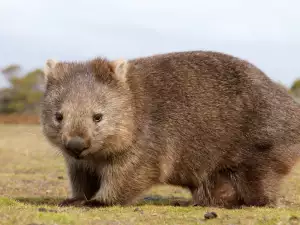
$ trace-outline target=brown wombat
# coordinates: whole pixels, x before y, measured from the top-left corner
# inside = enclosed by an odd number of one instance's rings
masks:
[[[263,72],[253,65],[241,59],[225,54],[214,52],[195,51],[164,54],[130,60],[111,61],[100,58],[84,62],[56,62],[48,59],[45,67],[46,89],[42,104],[42,124],[44,132],[49,141],[60,148],[67,165],[73,195],[60,205],[99,205],[106,206],[118,204],[123,205],[130,204],[141,194],[156,184],[164,184],[177,185],[188,188],[192,193],[194,205],[228,207],[275,205],[279,186],[284,176],[288,174],[299,156],[300,130],[300,107],[284,89],[270,80]]]

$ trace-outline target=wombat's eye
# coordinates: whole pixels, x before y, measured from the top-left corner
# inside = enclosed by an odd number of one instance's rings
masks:
[[[97,113],[93,115],[93,118],[94,122],[100,122],[102,119],[103,115],[101,113]]]
[[[55,116],[56,121],[61,122],[63,119],[63,117],[62,113],[57,112],[56,111]]]

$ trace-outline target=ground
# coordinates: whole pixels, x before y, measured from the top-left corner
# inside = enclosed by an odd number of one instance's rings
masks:
[[[215,224],[300,224],[300,163],[285,180],[282,186],[281,196],[277,208],[246,208],[238,210],[229,210],[214,208],[186,207],[182,206],[178,207],[172,206],[175,201],[184,202],[190,199],[189,192],[180,188],[165,186],[155,187],[145,194],[137,205],[129,207],[113,207],[93,209],[68,207],[69,208],[59,208],[56,204],[68,195],[68,183],[62,158],[54,148],[50,146],[42,135],[40,125],[0,125],[0,224],[36,224],[121,224]],[[204,214],[212,211],[217,214],[217,218],[205,220]]]

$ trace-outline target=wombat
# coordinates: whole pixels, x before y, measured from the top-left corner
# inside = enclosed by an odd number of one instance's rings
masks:
[[[275,83],[262,71],[246,60],[224,53],[208,51],[189,51],[161,54],[133,59],[115,61],[100,57],[85,61],[73,62],[59,62],[48,60],[45,66],[46,88],[42,103],[41,121],[44,133],[50,142],[59,148],[66,162],[73,195],[59,205],[104,206],[133,204],[141,194],[156,184],[165,184],[181,186],[190,190],[193,197],[193,205],[233,208],[244,206],[257,206],[276,205],[280,184],[296,163],[299,156],[300,130],[300,107],[285,89]]]

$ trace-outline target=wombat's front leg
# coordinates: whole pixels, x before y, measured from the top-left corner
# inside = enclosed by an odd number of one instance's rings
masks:
[[[84,164],[78,161],[73,161],[71,162],[67,162],[68,172],[70,184],[72,192],[72,193],[71,197],[63,201],[59,204],[60,206],[81,205],[84,201],[89,200],[96,194],[100,187],[100,184],[101,180],[100,175],[97,174],[95,169],[88,167]]]
[[[95,197],[90,201],[86,201],[83,206],[97,207],[102,206],[123,205],[128,205],[133,203],[137,198],[141,194],[148,189],[158,181],[157,173],[144,165],[136,165],[129,164],[125,165],[117,165],[109,166],[103,170],[101,183],[101,187]],[[130,165],[130,167],[127,166]]]

